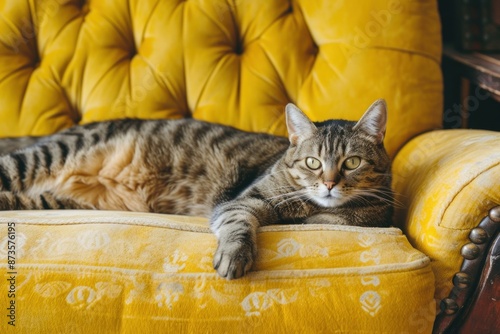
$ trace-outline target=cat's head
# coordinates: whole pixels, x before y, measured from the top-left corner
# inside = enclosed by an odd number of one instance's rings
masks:
[[[286,119],[290,143],[285,159],[288,171],[297,187],[303,189],[306,197],[322,207],[331,208],[338,207],[348,203],[362,203],[368,199],[373,198],[385,199],[390,196],[390,160],[384,148],[383,141],[385,134],[387,117],[386,104],[384,100],[377,100],[368,109],[359,121],[332,120],[315,123],[311,122],[301,110],[291,103],[286,106]]]

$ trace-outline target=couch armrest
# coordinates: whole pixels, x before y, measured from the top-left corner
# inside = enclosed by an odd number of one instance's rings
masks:
[[[500,133],[480,130],[442,130],[427,133],[415,138],[405,145],[395,158],[393,165],[394,180],[393,184],[398,202],[395,218],[396,225],[403,229],[412,244],[431,258],[436,280],[436,299],[446,298],[453,287],[452,278],[460,269],[462,263],[461,248],[469,242],[469,233],[487,215],[490,209],[500,204]]]

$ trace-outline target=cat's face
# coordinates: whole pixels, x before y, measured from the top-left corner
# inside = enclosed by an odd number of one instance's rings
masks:
[[[390,173],[390,160],[383,146],[386,122],[386,107],[384,101],[379,100],[370,107],[359,122],[341,121],[328,121],[320,123],[312,123],[299,109],[292,105],[287,106],[287,123],[290,136],[291,146],[287,153],[285,162],[297,188],[308,199],[323,207],[330,208],[341,206],[349,202],[363,202],[370,197],[387,198],[391,180]]]

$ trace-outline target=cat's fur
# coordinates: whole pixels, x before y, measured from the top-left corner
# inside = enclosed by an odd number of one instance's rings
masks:
[[[391,224],[392,202],[390,160],[383,146],[386,123],[386,106],[384,100],[378,100],[368,110],[359,122],[332,120],[313,124],[295,105],[287,104],[286,115],[289,138],[239,131],[233,128],[189,119],[177,120],[121,120],[83,125],[39,140],[36,144],[0,157],[0,210],[45,209],[91,209],[145,211],[210,217],[211,228],[217,237],[218,246],[213,263],[219,274],[229,279],[241,277],[249,270],[256,256],[256,232],[258,227],[275,223],[321,223],[364,226],[387,226]]]

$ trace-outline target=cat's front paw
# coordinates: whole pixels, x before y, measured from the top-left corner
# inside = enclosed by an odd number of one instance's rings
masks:
[[[240,242],[220,242],[214,257],[213,264],[214,267],[220,276],[229,280],[239,278],[245,275],[250,269],[253,263],[255,255],[255,250],[251,245]]]

